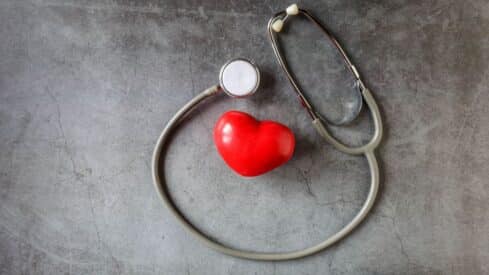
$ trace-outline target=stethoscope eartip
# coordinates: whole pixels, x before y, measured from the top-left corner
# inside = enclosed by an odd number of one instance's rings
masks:
[[[283,20],[281,19],[276,19],[273,23],[271,27],[272,27],[273,31],[278,32],[280,32],[282,30],[283,26]]]
[[[287,15],[297,15],[299,13],[299,9],[297,4],[293,4],[288,7],[287,7],[286,11]]]
[[[284,17],[275,19],[272,24],[271,27],[273,31],[278,33],[279,32],[282,30],[284,23],[289,17],[289,16],[293,16],[298,14],[299,13],[299,9],[297,5],[298,4],[293,4],[286,8],[285,14],[286,13]]]

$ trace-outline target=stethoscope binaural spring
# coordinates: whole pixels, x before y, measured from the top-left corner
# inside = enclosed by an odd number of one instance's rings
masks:
[[[362,207],[353,219],[340,230],[320,243],[301,250],[277,253],[265,253],[241,250],[226,246],[210,238],[201,232],[191,223],[187,220],[172,201],[165,182],[160,164],[161,155],[171,135],[179,123],[183,122],[184,118],[201,102],[223,92],[233,97],[242,97],[253,94],[256,90],[260,81],[259,70],[253,62],[240,58],[229,61],[221,68],[219,85],[212,86],[196,96],[181,108],[170,120],[165,127],[157,141],[153,154],[152,163],[152,174],[154,184],[161,198],[167,207],[184,227],[195,237],[208,246],[224,254],[247,259],[269,261],[289,260],[304,257],[318,252],[332,245],[347,235],[361,223],[373,206],[379,188],[379,170],[374,151],[381,141],[382,133],[382,124],[378,107],[372,95],[361,79],[358,72],[338,42],[318,20],[306,11],[298,8],[295,4],[290,6],[284,11],[275,14],[268,23],[268,31],[276,58],[290,81],[302,104],[306,109],[311,118],[314,127],[325,140],[341,152],[354,155],[364,154],[368,162],[371,176],[370,188],[366,199]],[[285,23],[298,15],[303,15],[320,28],[333,43],[340,53],[349,69],[355,77],[356,84],[363,99],[371,112],[375,130],[372,139],[364,145],[356,147],[349,147],[340,142],[329,133],[325,124],[296,82],[277,45],[276,36],[282,29]],[[232,80],[244,74],[248,76],[239,86],[232,85]]]

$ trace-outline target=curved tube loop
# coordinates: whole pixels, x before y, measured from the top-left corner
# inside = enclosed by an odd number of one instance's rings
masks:
[[[173,202],[167,190],[166,182],[164,176],[160,176],[160,162],[163,149],[167,144],[169,138],[178,124],[182,122],[184,117],[201,102],[210,97],[218,93],[220,90],[218,86],[214,86],[197,95],[180,109],[170,120],[165,127],[157,141],[153,154],[152,163],[152,172],[153,182],[162,200],[166,206],[188,232],[209,247],[214,249],[220,252],[231,256],[254,260],[269,261],[291,260],[311,255],[316,253],[334,244],[343,238],[359,225],[369,212],[373,205],[379,188],[379,169],[373,150],[368,150],[364,152],[370,168],[371,180],[369,192],[365,201],[362,207],[355,217],[339,231],[318,244],[304,249],[290,252],[274,253],[268,253],[248,251],[236,249],[219,243],[206,235],[200,231],[184,217]]]
[[[318,118],[314,119],[312,123],[316,129],[324,139],[332,145],[341,152],[349,154],[356,155],[368,152],[372,152],[379,144],[381,140],[383,132],[383,128],[379,110],[377,105],[369,89],[365,89],[362,91],[362,95],[366,103],[370,110],[374,124],[375,131],[371,140],[367,144],[357,147],[349,147],[345,145],[339,141],[328,132],[325,126],[322,121]]]

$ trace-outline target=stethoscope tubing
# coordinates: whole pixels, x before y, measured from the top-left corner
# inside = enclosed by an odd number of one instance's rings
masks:
[[[314,254],[334,244],[346,236],[362,222],[374,204],[379,187],[379,171],[378,164],[373,149],[373,144],[364,148],[362,152],[367,159],[369,166],[371,177],[370,188],[366,199],[361,209],[353,219],[339,231],[325,240],[318,244],[304,249],[290,252],[276,253],[267,253],[248,251],[237,249],[221,244],[207,236],[185,218],[173,202],[169,193],[164,177],[160,177],[160,168],[164,171],[164,165],[160,166],[161,155],[171,136],[178,124],[182,122],[184,117],[190,113],[199,103],[219,93],[220,89],[219,86],[212,86],[196,96],[181,108],[170,120],[165,127],[158,139],[153,153],[152,162],[152,172],[153,182],[161,198],[165,205],[181,224],[189,233],[209,247],[225,254],[236,257],[253,260],[268,261],[279,261],[297,259]],[[326,129],[321,123],[314,124],[325,139],[330,140],[327,136],[330,136]],[[379,132],[378,128],[381,124],[378,112],[372,112],[376,126],[376,132]],[[346,149],[332,143],[336,147],[341,151]],[[374,99],[369,99],[365,98],[367,102]],[[355,153],[360,149],[355,149]]]

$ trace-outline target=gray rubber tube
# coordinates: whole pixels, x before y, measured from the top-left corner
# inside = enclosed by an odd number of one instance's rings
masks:
[[[354,154],[363,153],[367,159],[370,168],[371,180],[370,188],[366,199],[362,207],[355,217],[339,231],[322,242],[316,245],[300,250],[288,252],[276,253],[267,253],[239,250],[221,244],[213,240],[201,232],[185,218],[172,201],[166,185],[164,177],[160,177],[160,162],[162,153],[165,146],[174,129],[191,110],[201,102],[210,97],[220,92],[219,86],[214,86],[197,95],[180,109],[169,121],[158,139],[153,153],[152,164],[152,175],[154,184],[161,198],[166,206],[183,226],[188,231],[195,237],[209,247],[225,254],[246,259],[268,261],[275,261],[296,259],[314,254],[332,245],[344,237],[360,224],[373,206],[379,187],[379,171],[377,161],[374,154],[374,150],[380,140],[382,133],[382,127],[378,110],[373,97],[364,94],[364,99],[371,110],[376,130],[372,141],[366,146],[358,147],[361,149],[350,149],[337,141],[329,134],[323,124],[319,121],[313,121],[314,125],[321,135],[336,148],[347,153]]]

